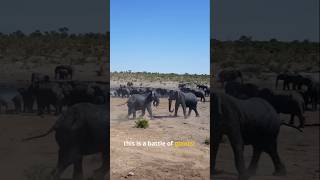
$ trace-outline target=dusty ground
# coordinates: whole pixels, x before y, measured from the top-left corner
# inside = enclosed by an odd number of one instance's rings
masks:
[[[184,119],[182,115],[181,108],[178,113],[179,117],[173,117],[168,111],[168,102],[167,98],[160,98],[160,105],[156,108],[152,108],[155,118],[149,121],[150,127],[145,129],[135,128],[135,121],[126,119],[127,111],[127,105],[118,106],[126,102],[126,98],[111,98],[111,130],[110,134],[111,142],[111,179],[118,179],[154,179],[209,179],[209,146],[204,143],[205,139],[209,137],[209,102],[204,103],[198,102],[198,110],[201,116],[196,118],[193,111],[188,119]],[[132,147],[124,146],[124,141],[162,141],[166,142],[173,141],[191,141],[196,144],[192,147]],[[134,172],[134,176],[128,176],[129,172]],[[136,115],[140,115],[139,111]],[[145,118],[149,118],[147,114]]]

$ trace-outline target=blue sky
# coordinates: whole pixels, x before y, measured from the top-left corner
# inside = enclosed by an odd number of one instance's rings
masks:
[[[111,71],[122,71],[131,70],[135,72],[139,71],[175,73],[209,74],[209,69],[210,65],[209,60],[210,24],[210,7],[209,0],[201,0],[197,1],[193,0],[111,0],[110,9],[110,42],[111,46],[110,51]]]

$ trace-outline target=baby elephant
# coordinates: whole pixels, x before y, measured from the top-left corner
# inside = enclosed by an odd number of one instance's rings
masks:
[[[150,92],[152,91],[141,94],[134,94],[129,98],[127,102],[128,110],[128,119],[132,113],[133,115],[133,119],[137,118],[136,117],[136,111],[138,110],[142,110],[142,113],[140,117],[143,117],[145,114],[145,110],[147,109],[151,119],[153,118],[151,105],[152,101],[154,106],[158,106],[160,101],[158,95],[154,92]]]

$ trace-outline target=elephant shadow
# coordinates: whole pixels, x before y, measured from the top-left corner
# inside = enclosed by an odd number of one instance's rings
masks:
[[[217,172],[213,175],[213,179],[229,180],[238,180],[237,175],[237,173],[233,172],[231,172],[223,170],[217,170]],[[231,176],[233,177],[230,177]]]
[[[169,119],[180,117],[178,116],[176,117],[172,115],[154,115],[153,117],[154,119],[153,120],[157,119],[161,120],[159,119],[168,119],[171,118]]]

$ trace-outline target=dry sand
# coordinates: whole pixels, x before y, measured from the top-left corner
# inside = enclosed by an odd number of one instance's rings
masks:
[[[152,108],[155,118],[149,121],[149,127],[145,129],[135,128],[135,121],[127,118],[127,105],[118,106],[124,103],[127,99],[117,98],[111,98],[111,155],[111,179],[118,179],[158,179],[209,179],[209,145],[204,144],[205,139],[209,137],[209,102],[198,102],[198,110],[201,116],[196,118],[193,111],[188,119],[183,119],[181,107],[178,113],[179,117],[173,117],[173,114],[168,112],[168,102],[167,98],[160,98],[160,105],[156,108]],[[124,146],[124,141],[162,141],[166,142],[175,141],[191,141],[195,143],[193,147],[136,147],[138,146],[130,147]],[[128,176],[129,172],[134,172],[134,176]],[[146,112],[145,118],[149,118]],[[139,117],[140,112],[136,113]]]

